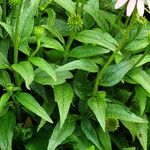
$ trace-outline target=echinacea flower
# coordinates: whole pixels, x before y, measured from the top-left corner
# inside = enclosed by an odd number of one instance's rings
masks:
[[[131,15],[133,12],[135,8],[136,5],[137,7],[137,9],[140,16],[143,16],[144,12],[144,0],[117,0],[116,4],[115,5],[115,9],[117,9],[121,7],[126,3],[128,2],[126,14],[127,16],[131,16]],[[150,8],[150,0],[147,0],[148,7]]]

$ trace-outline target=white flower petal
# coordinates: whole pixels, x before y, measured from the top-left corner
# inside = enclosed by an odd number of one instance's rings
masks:
[[[137,9],[140,16],[143,16],[144,12],[144,4],[143,0],[138,0],[137,3]]]
[[[117,0],[116,4],[115,5],[115,9],[117,9],[123,6],[128,0]]]
[[[131,15],[134,10],[137,0],[130,0],[127,7],[127,10],[126,14],[127,16],[131,16]]]

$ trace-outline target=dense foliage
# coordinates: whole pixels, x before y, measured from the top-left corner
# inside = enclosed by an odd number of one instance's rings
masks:
[[[115,0],[1,0],[0,3],[0,102],[0,150],[7,150],[74,150],[146,150],[150,149],[150,131],[149,127],[150,113],[150,26],[149,18],[150,14],[146,4],[144,17],[140,17],[136,9],[130,17],[125,16],[126,4],[119,10],[114,10]]]

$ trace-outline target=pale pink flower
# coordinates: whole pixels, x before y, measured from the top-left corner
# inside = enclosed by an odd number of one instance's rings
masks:
[[[144,0],[117,0],[116,4],[115,5],[115,9],[117,9],[121,7],[126,3],[128,2],[126,14],[128,16],[130,16],[133,12],[136,6],[137,6],[137,9],[140,16],[143,16],[144,12]],[[147,3],[150,10],[150,0],[147,0]]]

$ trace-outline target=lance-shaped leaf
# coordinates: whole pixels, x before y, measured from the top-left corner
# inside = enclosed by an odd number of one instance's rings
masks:
[[[86,71],[91,72],[97,72],[98,71],[98,67],[95,63],[88,59],[83,59],[79,60],[76,60],[68,63],[64,65],[57,68],[56,70],[59,71],[73,70],[77,69]]]
[[[14,37],[13,26],[10,25],[3,22],[0,22],[0,25],[4,27],[4,28],[7,32],[11,38],[13,42]]]
[[[116,104],[108,104],[107,107],[106,114],[108,114],[110,116],[115,116],[119,118],[120,120],[132,122],[143,123],[147,123],[147,120],[142,118],[138,116],[132,112],[126,107],[122,105]]]
[[[54,91],[55,101],[57,102],[59,110],[60,119],[60,123],[61,127],[62,127],[64,123],[66,118],[67,118],[68,110],[69,112],[70,105],[73,99],[74,94],[73,91],[73,90],[70,84],[66,83],[63,84],[54,86]]]
[[[71,1],[73,0],[54,0],[56,3],[65,9],[70,13],[74,15],[75,13],[75,4]]]
[[[0,149],[3,150],[12,150],[12,145],[13,131],[15,127],[16,121],[15,114],[11,112],[7,112],[4,116],[0,117]]]
[[[11,93],[4,93],[0,99],[0,112],[4,110],[3,109],[6,105],[11,95]]]
[[[44,36],[42,37],[41,38],[41,42],[44,43],[40,46],[47,48],[50,48],[61,51],[64,51],[64,49],[62,45],[56,40],[53,38]]]
[[[7,60],[7,59],[0,51],[0,69],[3,69],[8,67],[9,63]]]
[[[33,68],[30,62],[26,61],[23,61],[17,64],[13,64],[12,67],[15,71],[19,73],[25,81],[26,86],[29,90],[30,89],[29,85],[31,84],[34,79],[34,75]]]
[[[36,114],[37,115],[44,119],[45,120],[51,123],[52,123],[52,121],[46,112],[39,104],[34,98],[33,96],[27,93],[19,92],[18,91],[15,95],[16,99],[25,107]]]
[[[101,46],[93,45],[95,46],[91,45],[81,45],[83,46],[78,46],[71,50],[69,54],[69,57],[80,58],[78,59],[83,58],[94,56],[95,56],[107,53],[111,52],[108,50],[108,49],[100,47]]]
[[[75,118],[73,116],[69,116],[66,120],[65,123],[64,123],[62,128],[60,128],[60,122],[58,122],[54,129],[50,139],[49,138],[49,142],[47,150],[55,150],[57,146],[61,144],[66,138],[72,134],[75,128]]]
[[[83,120],[81,121],[81,125],[82,131],[83,131],[87,138],[95,144],[99,150],[102,150],[102,148],[98,139],[96,132],[94,128],[89,120]]]
[[[148,124],[146,123],[136,123],[124,121],[122,122],[125,127],[129,130],[132,136],[133,140],[135,140],[135,136],[138,138],[144,150],[147,150],[148,134]]]
[[[125,61],[121,62],[121,63],[109,66],[104,73],[100,82],[100,83],[102,86],[106,86],[107,87],[112,86],[116,84],[122,80],[122,79],[129,70],[133,67],[133,63],[130,61]]]
[[[11,81],[10,76],[7,71],[3,70],[1,70],[0,73],[0,85],[4,87],[6,87],[11,84]]]
[[[98,98],[93,98],[93,97],[88,100],[88,105],[95,115],[97,119],[103,130],[104,132],[105,130],[105,113],[107,105],[106,101],[104,100],[106,99],[101,99],[97,97]]]
[[[32,63],[36,66],[37,66],[41,69],[45,71],[47,73],[48,73],[49,76],[53,78],[54,81],[58,80],[57,79],[56,74],[52,66],[48,63],[47,64],[47,60],[46,62],[43,58],[38,57],[34,57],[30,59],[31,63]]]
[[[103,47],[113,51],[116,49],[117,42],[113,39],[109,33],[105,32],[104,32],[101,30],[85,30],[80,32],[76,35],[75,39],[81,42],[91,44],[95,44]]]
[[[147,94],[145,90],[141,87],[140,86],[136,86],[135,91],[136,89],[136,98],[139,104],[140,109],[140,113],[142,116],[144,112],[146,107],[147,98]]]
[[[128,75],[135,81],[139,84],[149,93],[150,93],[150,78],[149,74],[147,74],[144,70],[140,68],[137,68],[135,69],[130,72],[129,73]]]

